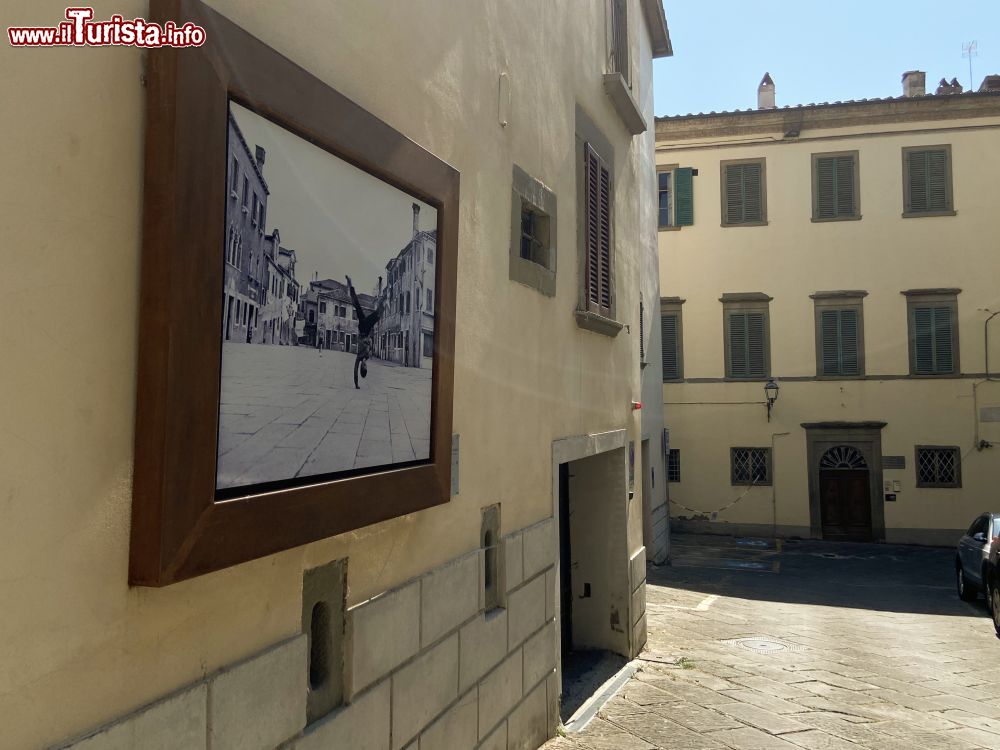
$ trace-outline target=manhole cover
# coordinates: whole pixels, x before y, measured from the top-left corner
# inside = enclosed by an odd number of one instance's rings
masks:
[[[736,646],[756,653],[767,654],[789,651],[798,651],[800,647],[769,636],[759,635],[754,635],[737,638],[724,640],[723,642],[729,645]]]

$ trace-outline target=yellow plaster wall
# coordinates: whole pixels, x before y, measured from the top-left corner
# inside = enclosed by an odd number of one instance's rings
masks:
[[[335,558],[349,557],[349,603],[362,600],[477,546],[481,507],[501,501],[503,533],[552,515],[551,442],[558,437],[626,428],[638,442],[638,417],[627,408],[639,391],[638,343],[628,330],[613,339],[579,330],[572,314],[576,301],[574,106],[582,105],[615,147],[618,318],[637,331],[639,259],[640,207],[654,201],[650,142],[629,137],[600,85],[605,56],[605,18],[600,4],[517,1],[400,3],[393,0],[285,3],[215,0],[217,9],[462,172],[454,432],[461,433],[461,494],[449,504],[159,590],[126,586],[135,387],[144,102],[141,54],[133,49],[0,49],[2,119],[0,209],[6,234],[0,283],[0,394],[0,602],[0,723],[4,746],[37,747],[81,733],[299,630],[301,571]],[[550,298],[508,280],[511,162],[545,182],[559,196],[557,297]],[[651,114],[649,45],[637,0],[631,2],[636,96]],[[4,7],[8,24],[57,24],[66,5],[19,0]],[[145,16],[146,2],[95,1],[95,18]],[[511,79],[511,117],[506,129],[497,122],[497,83],[502,71]],[[640,522],[632,515],[633,538],[641,540]]]
[[[861,288],[869,293],[863,300],[866,374],[904,377],[908,372],[906,298],[899,292],[913,288],[958,287],[961,369],[965,373],[984,372],[984,308],[1000,310],[1000,237],[995,228],[998,199],[995,176],[1000,168],[1000,116],[957,121],[910,123],[889,135],[865,134],[864,128],[804,132],[798,141],[781,143],[781,134],[744,144],[692,149],[686,143],[669,143],[669,134],[659,136],[657,163],[695,167],[695,226],[659,233],[662,295],[683,297],[684,376],[689,379],[724,377],[722,293],[757,291],[770,295],[771,372],[777,378],[815,376],[814,291]],[[766,422],[762,383],[690,382],[664,385],[665,414],[673,448],[681,449],[682,483],[670,485],[671,499],[703,512],[717,510],[743,494],[747,488],[730,485],[729,447],[770,445],[772,433],[790,432],[775,439],[775,487],[752,488],[735,506],[719,513],[717,521],[809,527],[805,422],[876,420],[889,422],[882,432],[882,454],[906,456],[906,470],[886,470],[883,478],[902,482],[897,502],[885,504],[886,528],[964,529],[977,513],[996,506],[1000,463],[1000,423],[981,423],[980,438],[997,442],[997,448],[975,451],[973,384],[982,378],[783,382],[771,423]],[[902,147],[951,143],[955,217],[902,219]],[[811,223],[811,153],[859,151],[861,221]],[[720,160],[766,157],[768,226],[725,228],[720,226]],[[961,447],[963,489],[916,489],[914,445],[955,445]],[[990,327],[990,369],[1000,372],[1000,316]],[[978,386],[978,407],[1000,405],[1000,382]],[[672,517],[699,515],[672,504]],[[867,130],[883,132],[894,128],[879,126]]]

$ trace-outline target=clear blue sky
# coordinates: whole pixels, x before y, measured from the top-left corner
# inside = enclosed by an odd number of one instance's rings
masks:
[[[833,4],[816,0],[757,0],[664,0],[675,56],[654,61],[654,113],[664,115],[756,108],[756,89],[765,71],[774,79],[778,106],[901,95],[901,73],[913,69],[926,71],[928,93],[933,93],[941,77],[956,78],[969,89],[969,61],[962,57],[962,44],[976,39],[979,56],[973,59],[973,77],[976,89],[986,74],[1000,74],[1000,0],[840,0]]]

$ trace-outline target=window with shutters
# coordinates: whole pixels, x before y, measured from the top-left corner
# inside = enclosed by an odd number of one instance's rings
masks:
[[[766,197],[766,159],[761,159],[726,161],[721,161],[721,194],[722,226],[758,226],[767,224]]]
[[[857,151],[849,152],[821,153],[812,155],[813,222],[844,220],[856,220],[861,218],[859,203],[859,156]]]
[[[646,364],[645,349],[645,344],[644,303],[642,292],[640,292],[639,309],[639,338],[640,364],[644,366]]]
[[[679,483],[681,480],[681,474],[680,453],[679,449],[668,449],[667,464],[667,481],[671,483]]]
[[[908,218],[928,216],[944,216],[955,215],[952,191],[951,160],[951,145],[946,145],[910,147],[902,149],[903,165],[903,186],[904,204],[903,217]]]
[[[533,287],[547,296],[555,296],[556,220],[556,196],[546,186],[514,164],[512,182],[511,238],[509,264],[509,279]]]
[[[737,485],[767,486],[772,484],[771,452],[769,448],[763,447],[732,447],[731,452],[731,484]]]
[[[630,70],[627,0],[610,0],[611,17],[609,66],[612,72],[620,73],[626,84],[631,87]]]
[[[587,307],[591,310],[611,318],[612,290],[611,267],[611,178],[609,170],[592,146],[586,144],[585,152],[586,203],[585,207],[586,279]]]
[[[678,228],[693,225],[694,221],[693,202],[693,177],[697,175],[697,170],[687,167],[674,167],[661,167],[657,173],[658,203],[658,228],[662,230]]]
[[[668,297],[660,299],[660,326],[662,369],[663,382],[683,380],[682,314],[681,307],[685,300],[675,297]]]
[[[952,446],[915,446],[916,487],[933,488],[961,488],[961,458],[959,448]]]
[[[724,329],[725,351],[725,377],[733,379],[764,379],[770,376],[769,328],[768,304],[771,298],[762,293],[723,294]]]
[[[868,293],[863,291],[836,291],[832,292],[817,292],[811,296],[815,304],[817,378],[850,378],[863,376],[865,372],[864,358],[863,299]]]
[[[959,289],[937,289],[933,290],[909,290],[903,292],[907,299],[907,309],[909,348],[910,374],[916,376],[954,376],[960,373],[957,297]]]

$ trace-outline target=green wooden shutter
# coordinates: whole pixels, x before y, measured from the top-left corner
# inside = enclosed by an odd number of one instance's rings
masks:
[[[588,143],[585,148],[586,214],[585,224],[586,264],[586,285],[588,303],[596,307],[602,314],[609,315],[612,300],[610,255],[611,191],[610,173],[594,149]]]
[[[742,165],[727,165],[725,171],[726,195],[726,223],[731,224],[743,223],[743,215]]]
[[[827,376],[841,374],[841,359],[839,341],[839,310],[822,310],[820,323],[821,335],[822,374]]]
[[[858,315],[856,310],[852,309],[839,310],[840,371],[842,375],[860,375],[860,363],[858,341]]]
[[[855,166],[854,157],[850,155],[821,157],[816,159],[816,219],[827,219],[856,216],[855,176],[854,172]]]
[[[934,324],[934,309],[929,307],[917,307],[913,311],[914,328],[913,332],[914,340],[914,369],[917,374],[934,374],[934,348],[933,344]]]
[[[675,226],[689,226],[694,224],[693,193],[693,168],[678,168],[673,171],[674,177]]]
[[[661,314],[660,320],[661,340],[661,355],[664,381],[678,379],[680,375],[679,370],[678,341],[678,314]]]
[[[954,363],[952,333],[952,311],[950,307],[932,307],[933,318],[934,362],[934,371],[939,374],[954,373]]]
[[[947,210],[946,181],[946,152],[941,150],[926,151],[927,167],[927,204],[928,210],[935,211]]]
[[[947,181],[947,152],[942,149],[922,151],[907,151],[909,199],[907,210],[913,212],[948,210]]]
[[[611,212],[611,180],[609,171],[601,161],[600,166],[600,199],[599,203],[600,209],[599,223],[600,239],[600,304],[603,313],[610,316],[610,310],[612,302],[611,277],[611,259],[610,234]]]
[[[831,157],[824,157],[816,159],[817,181],[816,218],[824,219],[835,218],[837,214],[836,191],[836,159]]]
[[[644,336],[644,304],[641,292],[640,294],[639,317],[639,328],[640,362],[645,362]]]
[[[747,377],[749,373],[749,366],[747,354],[747,313],[730,313],[729,318],[730,371],[729,376],[734,378]]]
[[[759,312],[746,313],[747,324],[748,368],[748,375],[752,377],[762,377],[766,375],[766,365],[764,313]]]

